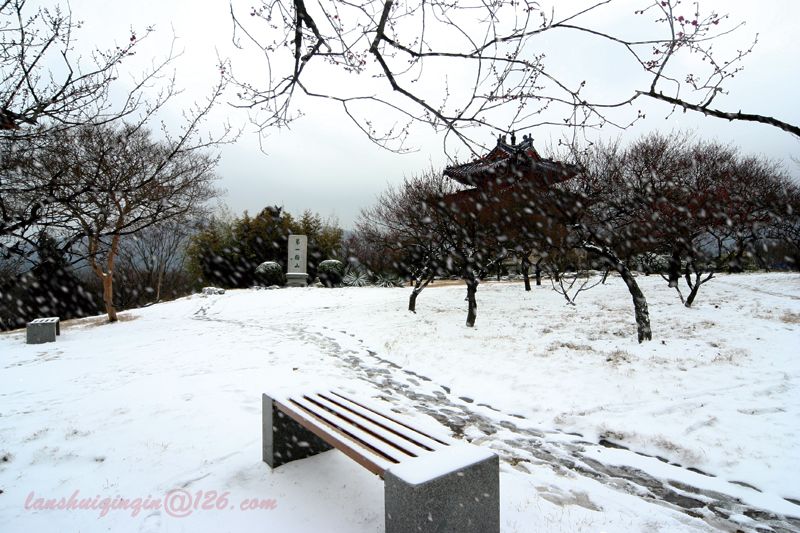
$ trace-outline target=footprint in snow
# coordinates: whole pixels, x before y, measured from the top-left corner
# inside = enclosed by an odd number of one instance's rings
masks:
[[[157,533],[162,531],[162,525],[161,514],[159,510],[155,510],[144,517],[139,528],[139,533]]]

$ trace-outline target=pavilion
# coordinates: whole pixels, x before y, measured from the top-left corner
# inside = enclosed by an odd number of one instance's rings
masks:
[[[513,132],[509,144],[505,135],[499,136],[495,147],[487,154],[470,162],[447,167],[444,171],[444,175],[472,189],[485,190],[502,190],[519,183],[523,183],[537,187],[547,188],[553,184],[565,181],[577,175],[581,170],[576,166],[542,158],[533,146],[532,136],[525,135],[518,145]]]

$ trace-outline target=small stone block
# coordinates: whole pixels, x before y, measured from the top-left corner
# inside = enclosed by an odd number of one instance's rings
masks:
[[[55,342],[58,331],[60,329],[57,321],[41,321],[38,319],[27,324],[26,331],[26,344],[38,344],[50,342]]]

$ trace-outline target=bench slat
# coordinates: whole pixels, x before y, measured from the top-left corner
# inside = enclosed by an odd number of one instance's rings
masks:
[[[39,318],[29,322],[32,324],[46,324],[55,323],[59,321],[59,319],[55,318]]]
[[[336,413],[332,413],[315,405],[306,398],[299,398],[295,397],[290,400],[293,404],[298,405],[325,422],[335,430],[340,432],[352,439],[358,444],[370,449],[380,454],[395,465],[410,456],[402,452],[358,427]]]
[[[321,438],[370,471],[382,478],[384,474],[394,463],[379,455],[367,448],[358,444],[346,436],[339,433],[318,417],[303,410],[292,406],[288,406],[276,400],[275,403],[280,410],[299,424]]]
[[[338,416],[348,421],[374,437],[399,450],[404,455],[403,459],[410,457],[416,457],[432,450],[431,448],[427,448],[389,431],[371,418],[352,411],[331,400],[320,394],[306,397],[311,401],[323,408],[333,412]]]
[[[318,393],[318,396],[352,413],[356,414],[363,419],[370,422],[369,427],[389,442],[407,449],[416,455],[439,449],[446,445],[418,431],[410,432],[408,427],[397,421],[375,411],[364,407],[341,395],[334,393]]]
[[[361,409],[373,413],[378,416],[396,431],[401,434],[406,438],[413,441],[424,441],[422,443],[434,449],[438,449],[443,447],[450,446],[449,442],[425,433],[401,421],[394,418],[390,415],[377,410],[374,408],[352,400],[333,390],[331,394],[344,401],[355,409]]]

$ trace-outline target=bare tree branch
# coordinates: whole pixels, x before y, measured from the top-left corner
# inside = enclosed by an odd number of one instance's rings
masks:
[[[729,120],[759,122],[798,136],[798,127],[777,118],[710,108],[710,104],[725,91],[731,78],[738,74],[756,42],[726,58],[713,46],[725,38],[738,35],[743,24],[729,21],[727,15],[702,10],[706,4],[698,2],[688,6],[676,0],[639,0],[639,8],[627,14],[609,0],[593,1],[572,13],[558,14],[534,2],[464,0],[458,2],[431,0],[399,3],[393,0],[367,0],[359,2],[260,0],[246,21],[231,5],[235,42],[243,48],[247,42],[262,52],[266,62],[266,76],[230,75],[230,80],[239,88],[237,106],[254,109],[253,121],[263,130],[284,126],[306,113],[306,97],[337,101],[349,119],[376,144],[397,151],[410,150],[407,139],[413,125],[426,125],[442,133],[446,154],[451,140],[474,156],[488,148],[473,134],[477,126],[499,133],[530,131],[545,125],[563,127],[574,137],[583,130],[608,126],[623,130],[646,116],[631,105],[643,96],[683,109]],[[564,73],[550,66],[558,59],[545,38],[561,33],[592,41],[592,48],[624,49],[618,68],[636,68],[645,75],[635,86],[623,87],[619,98],[603,101],[595,90],[613,79],[574,80],[574,73]],[[632,40],[623,31],[600,26],[598,14],[628,15],[637,26],[648,28],[649,34]]]

